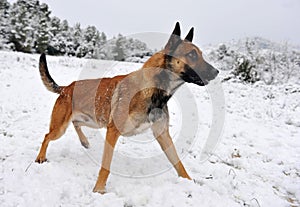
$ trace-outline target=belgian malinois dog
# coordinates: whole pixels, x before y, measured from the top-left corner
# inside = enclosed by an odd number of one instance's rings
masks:
[[[156,53],[144,64],[142,68],[129,74],[110,78],[92,79],[75,81],[67,86],[60,86],[53,80],[48,71],[45,54],[40,55],[39,69],[42,80],[47,89],[52,92],[59,94],[53,109],[50,125],[49,133],[45,135],[40,151],[35,162],[42,163],[46,161],[46,152],[49,142],[57,139],[63,135],[69,123],[72,121],[81,143],[84,147],[88,148],[89,143],[86,137],[81,130],[81,126],[86,126],[94,128],[99,128],[106,127],[107,129],[102,160],[102,165],[93,192],[105,193],[105,185],[110,172],[110,167],[114,149],[119,136],[130,136],[140,133],[144,130],[151,128],[156,139],[169,160],[177,171],[178,175],[191,180],[178,156],[169,133],[169,116],[167,102],[181,85],[187,82],[202,86],[206,85],[218,75],[218,71],[203,59],[201,50],[197,46],[192,43],[195,28],[191,28],[185,39],[181,39],[181,30],[178,21],[164,49]]]

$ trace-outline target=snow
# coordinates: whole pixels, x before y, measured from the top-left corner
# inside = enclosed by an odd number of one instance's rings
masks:
[[[211,125],[212,115],[210,97],[205,89],[191,84],[185,86],[191,90],[196,101],[199,120],[197,135],[191,148],[182,154],[181,146],[176,145],[177,150],[183,157],[184,166],[194,181],[178,178],[175,171],[164,157],[157,163],[153,160],[146,160],[152,155],[160,152],[159,146],[148,132],[139,137],[119,138],[116,149],[117,158],[122,155],[127,156],[126,163],[114,158],[112,168],[115,172],[110,175],[107,185],[107,193],[103,195],[92,193],[100,167],[105,129],[99,130],[84,128],[92,148],[86,150],[81,146],[75,130],[70,126],[62,138],[50,143],[47,155],[49,162],[40,165],[34,162],[45,133],[47,133],[51,111],[57,95],[47,91],[43,85],[37,68],[39,56],[26,54],[1,51],[0,56],[0,89],[1,93],[0,106],[0,200],[1,206],[109,206],[113,207],[146,206],[271,206],[300,206],[300,85],[289,83],[278,85],[266,85],[260,82],[252,85],[246,85],[233,80],[224,82],[223,86],[226,102],[226,117],[222,137],[210,158],[204,161],[199,158]],[[50,73],[59,85],[66,85],[79,78],[110,76],[117,74],[125,74],[141,67],[141,64],[60,57],[47,56]],[[175,141],[180,139],[179,135],[184,109],[178,110],[178,101],[175,96],[169,104],[171,117],[171,133]],[[133,176],[142,170],[151,170],[153,165],[156,173],[150,174],[144,171],[145,176]],[[83,68],[91,68],[88,73],[82,72]],[[138,163],[127,158],[140,158]],[[221,72],[220,77],[225,76],[227,72]],[[180,89],[179,94],[185,92]]]

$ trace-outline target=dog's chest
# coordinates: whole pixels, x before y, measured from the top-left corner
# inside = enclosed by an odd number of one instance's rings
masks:
[[[133,130],[133,134],[138,134],[142,133],[151,127],[151,123],[149,122],[145,122],[143,123],[142,123]]]
[[[159,89],[154,93],[153,94],[151,98],[151,101],[148,108],[147,113],[148,118],[149,122],[155,122],[160,119],[164,117],[163,115],[168,112],[164,110],[166,109],[167,103],[170,98],[172,96],[168,94],[164,91]]]

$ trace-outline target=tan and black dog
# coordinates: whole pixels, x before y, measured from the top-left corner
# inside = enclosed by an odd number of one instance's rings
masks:
[[[35,162],[42,163],[46,161],[46,152],[49,142],[57,139],[63,135],[71,120],[83,146],[88,148],[89,144],[87,139],[81,130],[81,126],[86,126],[94,128],[99,128],[106,127],[107,129],[101,167],[96,184],[93,190],[95,192],[104,193],[106,182],[110,172],[110,167],[113,154],[114,148],[119,136],[129,136],[140,133],[146,129],[151,128],[155,137],[169,160],[177,171],[178,175],[191,180],[177,154],[173,143],[169,133],[169,117],[167,103],[170,98],[175,92],[184,82],[192,83],[202,86],[206,85],[211,80],[217,76],[218,71],[203,59],[201,50],[197,46],[192,43],[194,30],[193,27],[183,41],[180,37],[181,33],[179,23],[176,23],[174,30],[163,50],[155,54],[145,63],[141,69],[126,75],[118,76],[110,78],[92,79],[76,81],[67,86],[61,86],[57,85],[50,75],[48,71],[45,54],[42,54],[40,58],[39,69],[44,84],[49,91],[59,94],[53,109],[50,126],[49,133],[45,135],[40,151]]]

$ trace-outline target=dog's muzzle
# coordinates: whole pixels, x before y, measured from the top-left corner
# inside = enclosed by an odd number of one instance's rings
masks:
[[[185,71],[181,73],[181,77],[184,81],[189,83],[193,83],[200,86],[204,86],[208,84],[209,82],[210,81],[216,78],[219,72],[218,70],[213,67],[209,64],[208,63],[206,69],[200,72],[198,72],[190,67],[185,67]]]

